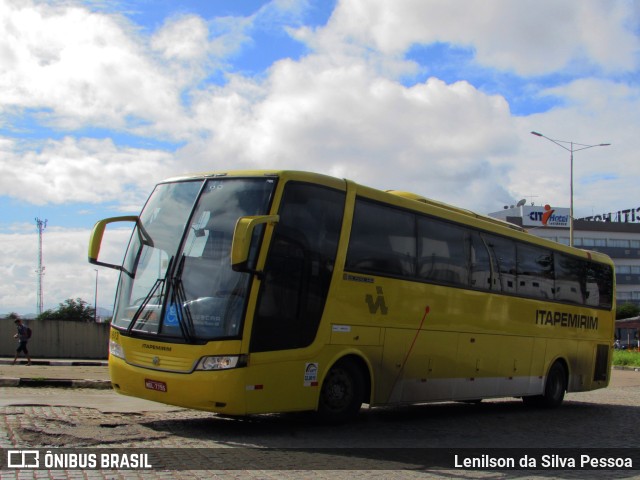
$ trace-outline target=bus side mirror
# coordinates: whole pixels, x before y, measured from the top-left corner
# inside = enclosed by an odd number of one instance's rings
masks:
[[[253,270],[249,264],[249,257],[255,230],[257,226],[265,224],[276,224],[279,220],[279,215],[264,215],[260,216],[248,216],[239,218],[235,226],[231,250],[231,266],[234,271],[243,272],[251,272]]]
[[[105,229],[108,224],[116,222],[133,222],[140,226],[139,216],[122,216],[120,217],[113,217],[98,221],[94,226],[90,237],[88,251],[88,259],[89,263],[119,270],[123,269],[121,266],[102,262],[99,261],[98,258]]]

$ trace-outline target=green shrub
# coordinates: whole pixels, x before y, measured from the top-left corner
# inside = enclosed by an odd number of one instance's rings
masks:
[[[631,350],[615,350],[613,356],[613,365],[620,366],[640,366],[640,353],[636,348]]]

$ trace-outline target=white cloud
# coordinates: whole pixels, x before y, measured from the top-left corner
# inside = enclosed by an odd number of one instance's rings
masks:
[[[177,59],[181,61],[201,61],[206,58],[208,53],[207,48],[209,31],[205,21],[201,17],[194,15],[189,15],[176,19],[171,19],[167,21],[160,31],[159,31],[152,37],[151,42],[152,47],[162,53],[163,57],[169,60]]]
[[[401,56],[414,44],[448,43],[473,49],[477,61],[482,65],[525,75],[552,73],[577,60],[585,60],[608,70],[628,70],[636,68],[640,44],[628,20],[633,17],[634,2],[612,2],[604,0],[586,0],[578,2],[566,0],[486,0],[479,2],[467,1],[407,0],[392,2],[384,0],[342,0],[338,5],[326,27],[313,32],[306,28],[300,29],[297,34],[325,53],[356,47],[373,48],[389,56]]]
[[[251,19],[228,17],[214,19],[209,22],[199,16],[192,14],[169,18],[160,29],[152,35],[150,42],[151,48],[160,54],[165,62],[165,67],[169,68],[179,80],[181,88],[188,88],[204,78],[212,71],[223,69],[228,66],[226,62],[227,57],[234,55],[246,44],[252,42],[247,32],[252,24]]]
[[[22,146],[8,139],[0,144],[0,189],[4,195],[20,198],[33,204],[80,202],[92,203],[107,202],[117,202],[124,206],[136,205],[138,209],[154,184],[175,172],[176,167],[172,155],[163,151],[118,147],[109,139],[77,139],[68,137],[58,141],[50,140],[38,150],[22,150]]]
[[[0,113],[32,110],[41,122],[55,128],[70,130],[91,126],[148,131],[149,123],[153,123],[153,130],[180,137],[181,131],[175,126],[176,115],[183,115],[180,100],[180,77],[172,76],[150,56],[143,41],[122,17],[91,12],[83,8],[26,1],[0,3],[0,63],[4,66],[0,71]]]
[[[45,273],[42,279],[44,309],[54,309],[66,299],[79,297],[93,305],[95,300],[96,273],[93,269],[98,269],[98,307],[112,309],[117,279],[117,271],[101,267],[96,267],[88,263],[87,258],[90,231],[53,228],[47,228],[43,235],[43,262]],[[23,233],[0,234],[0,249],[3,253],[0,270],[3,280],[0,284],[0,314],[15,311],[22,314],[37,313],[37,267],[38,237],[37,233]],[[103,244],[103,254],[105,259],[115,261],[121,259],[131,231],[126,229],[114,229],[109,232],[109,241]],[[30,225],[29,231],[34,232],[34,228]]]
[[[230,158],[234,167],[265,168],[289,168],[337,173],[363,183],[389,189],[415,189],[431,196],[465,201],[462,195],[453,193],[451,187],[462,179],[466,188],[498,192],[501,188],[495,176],[504,169],[504,155],[514,151],[515,134],[507,103],[502,97],[483,94],[465,81],[449,85],[435,78],[409,88],[395,81],[381,77],[367,63],[353,61],[348,65],[333,65],[320,56],[311,56],[300,62],[282,61],[273,66],[268,81],[241,86],[233,82],[226,88],[212,89],[196,99],[194,110],[198,112],[197,123],[208,126],[208,141],[199,144],[200,156],[189,148],[180,155],[217,168],[228,168]],[[487,197],[486,204],[472,203],[481,208],[497,200]]]

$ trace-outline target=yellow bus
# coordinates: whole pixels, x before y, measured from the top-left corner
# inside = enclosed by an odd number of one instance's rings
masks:
[[[586,391],[609,385],[614,329],[614,274],[612,261],[603,254],[576,249],[529,235],[521,228],[409,193],[378,190],[320,174],[289,171],[231,171],[185,176],[158,183],[139,216],[109,218],[96,223],[89,244],[89,262],[120,269],[110,342],[109,368],[113,388],[119,393],[173,405],[234,415],[314,410],[327,421],[345,421],[355,416],[363,404],[374,406],[450,401],[475,401],[494,397],[521,397],[525,402],[552,407],[562,403],[565,392]],[[106,225],[122,221],[136,223],[122,266],[98,260]]]

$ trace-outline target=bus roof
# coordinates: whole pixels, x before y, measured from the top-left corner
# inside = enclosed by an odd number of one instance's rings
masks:
[[[395,195],[417,201],[424,204],[438,207],[443,209],[472,217],[478,219],[489,222],[521,232],[526,232],[525,228],[506,222],[506,221],[479,214],[469,210],[453,206],[452,205],[437,201],[409,192],[392,190],[388,190],[385,192]]]

